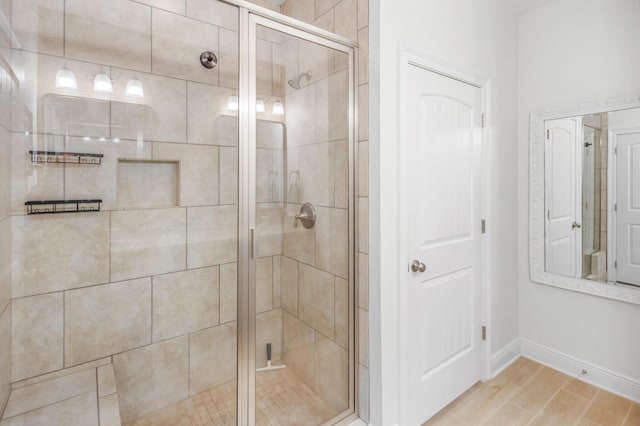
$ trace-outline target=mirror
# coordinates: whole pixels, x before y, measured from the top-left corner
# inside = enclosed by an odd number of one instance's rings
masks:
[[[636,99],[609,102],[559,111],[532,114],[531,129],[531,206],[530,253],[532,280],[615,298],[640,302],[640,105]]]

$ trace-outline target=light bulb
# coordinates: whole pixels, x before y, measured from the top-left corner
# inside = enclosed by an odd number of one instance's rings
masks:
[[[113,86],[112,81],[108,75],[103,73],[100,73],[95,76],[94,81],[94,91],[104,93],[113,93]]]
[[[228,98],[227,107],[227,109],[231,111],[238,111],[239,109],[239,101],[238,96],[234,95],[233,95]]]
[[[263,100],[259,99],[257,99],[256,104],[256,111],[259,112],[265,112],[265,104]]]
[[[73,89],[77,89],[77,82],[75,76],[72,71],[66,68],[61,68],[56,75],[56,87],[59,88]]]
[[[275,115],[284,115],[285,111],[284,109],[284,105],[279,101],[275,101],[272,107],[272,114]]]
[[[144,91],[143,86],[141,81],[137,79],[131,79],[127,84],[126,91],[127,92],[125,92],[127,96],[143,98],[144,96]]]

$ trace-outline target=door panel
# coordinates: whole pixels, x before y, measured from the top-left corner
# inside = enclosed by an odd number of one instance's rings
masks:
[[[410,196],[406,207],[407,237],[409,260],[415,259],[424,264],[424,273],[408,271],[406,295],[406,345],[403,349],[407,384],[407,425],[421,424],[480,379],[480,314],[481,290],[480,187],[481,132],[480,123],[481,89],[414,66],[409,66],[405,92],[407,103],[406,133],[407,191]]]
[[[617,141],[617,153],[618,151],[616,176],[617,188],[617,202],[618,206],[616,219],[617,235],[617,259],[618,263],[617,276],[617,281],[640,286],[640,132],[619,135]]]
[[[578,175],[577,166],[578,153],[577,124],[575,119],[550,120],[545,123],[547,134],[545,149],[546,180],[545,185],[546,209],[545,244],[545,271],[571,276],[575,276],[581,271],[581,264],[579,252],[578,233],[571,225],[579,220],[579,205],[576,179]]]
[[[471,332],[473,327],[473,271],[471,267],[448,275],[421,283],[421,288],[417,295],[421,299],[417,302],[425,308],[416,313],[415,322],[423,325],[419,339],[420,345],[419,350],[416,354],[416,362],[421,364],[420,369],[423,373],[421,380],[425,381],[440,369],[472,349],[473,343],[473,337]],[[430,343],[436,341],[442,344],[435,347]],[[438,321],[431,321],[432,318],[438,318]]]

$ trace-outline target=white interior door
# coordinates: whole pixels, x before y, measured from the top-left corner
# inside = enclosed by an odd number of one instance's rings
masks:
[[[617,281],[640,286],[640,132],[634,133],[618,134],[617,139],[616,184],[617,211],[616,220],[616,229]]]
[[[482,280],[481,217],[481,89],[473,86],[409,64],[404,93],[406,117],[404,124],[405,134],[402,141],[406,164],[406,201],[401,220],[406,221],[407,262],[417,261],[415,271],[407,270],[403,301],[404,335],[401,351],[402,364],[405,369],[404,399],[407,425],[420,425],[480,379],[482,371],[481,326]]]
[[[581,276],[581,233],[578,227],[581,216],[581,190],[582,184],[578,185],[580,161],[579,151],[578,124],[576,119],[565,119],[549,120],[545,122],[546,133],[545,148],[545,201],[546,209],[545,232],[545,270],[549,272],[572,276]]]

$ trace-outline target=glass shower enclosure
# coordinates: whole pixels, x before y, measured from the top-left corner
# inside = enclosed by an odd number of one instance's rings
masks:
[[[0,253],[11,253],[0,260],[0,424],[112,425],[201,424],[208,425],[333,424],[355,414],[354,247],[354,110],[355,100],[354,43],[240,0],[0,0],[0,174]]]

